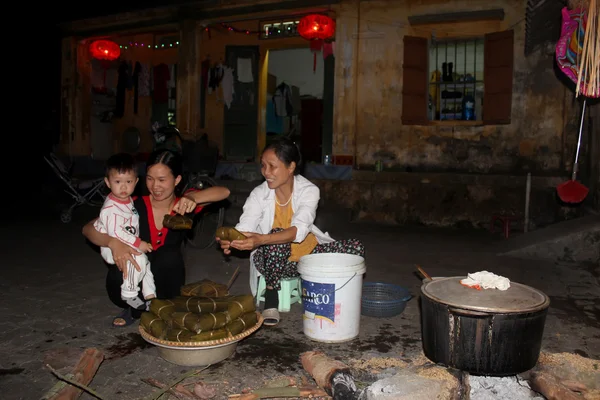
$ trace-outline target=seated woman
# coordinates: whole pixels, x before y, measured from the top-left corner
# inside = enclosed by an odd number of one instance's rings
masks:
[[[278,292],[282,279],[298,276],[297,264],[301,256],[313,253],[346,253],[364,256],[364,245],[356,239],[334,241],[330,236],[317,228],[314,223],[320,196],[319,188],[297,172],[301,159],[300,153],[294,142],[284,137],[274,141],[265,147],[261,160],[261,171],[266,181],[253,190],[244,204],[243,211],[236,229],[246,236],[245,240],[224,241],[217,238],[225,254],[230,254],[232,248],[240,250],[252,251],[251,263],[265,279],[267,287],[263,315],[265,325],[276,325],[280,318],[278,310]]]
[[[134,205],[139,214],[139,238],[152,244],[154,250],[147,254],[155,281],[157,298],[163,299],[175,297],[180,294],[180,289],[185,283],[185,269],[182,246],[186,231],[170,230],[162,225],[164,216],[173,212],[181,215],[192,212],[198,212],[204,204],[223,200],[229,196],[229,190],[224,187],[213,187],[202,190],[187,191],[182,197],[176,197],[175,190],[182,178],[182,159],[180,154],[169,150],[157,150],[151,154],[146,164],[146,185],[150,195],[140,197],[134,200]],[[139,254],[136,250],[120,241],[96,230],[94,226],[95,218],[84,226],[83,235],[95,245],[110,248],[116,265],[109,265],[106,281],[106,287],[109,298],[118,307],[123,309],[113,322],[113,326],[125,326],[130,324],[141,315],[142,311],[132,309],[121,298],[121,287],[123,279],[127,279],[127,263],[131,262],[139,269],[132,255]]]

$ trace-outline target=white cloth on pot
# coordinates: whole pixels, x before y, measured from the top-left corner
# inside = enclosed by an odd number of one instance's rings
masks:
[[[481,271],[473,273],[469,273],[466,278],[461,280],[461,284],[471,287],[478,287],[482,289],[496,289],[504,291],[510,287],[510,280],[506,278],[487,271]]]

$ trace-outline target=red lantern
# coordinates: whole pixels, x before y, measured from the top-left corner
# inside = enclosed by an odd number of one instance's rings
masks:
[[[298,33],[304,38],[308,40],[324,40],[333,37],[335,33],[335,21],[331,18],[325,15],[315,14],[311,14],[303,17],[300,21],[297,28]]]
[[[99,60],[104,60],[111,61],[115,60],[119,57],[121,52],[118,44],[112,41],[108,40],[96,40],[91,43],[89,47],[91,55],[95,58]]]

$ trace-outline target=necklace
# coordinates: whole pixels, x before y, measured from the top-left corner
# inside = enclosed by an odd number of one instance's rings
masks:
[[[283,204],[279,203],[276,196],[275,197],[276,204],[280,206],[280,207],[284,207],[288,205],[290,202],[292,198],[293,194],[291,195],[290,195],[289,199]]]

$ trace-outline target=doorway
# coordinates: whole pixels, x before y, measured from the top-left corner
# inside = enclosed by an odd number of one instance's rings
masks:
[[[258,86],[259,46],[226,46],[226,64],[232,71],[231,103],[225,103],[223,133],[224,156],[227,161],[254,161],[256,155],[258,115]]]
[[[324,60],[321,52],[317,53],[316,64],[314,64],[314,54],[308,46],[300,48],[274,49],[267,51],[267,70],[265,119],[266,143],[283,135],[290,137],[297,143],[301,151],[303,160],[307,163],[322,163],[325,154],[331,154],[333,130],[333,98],[334,56],[331,55]]]

